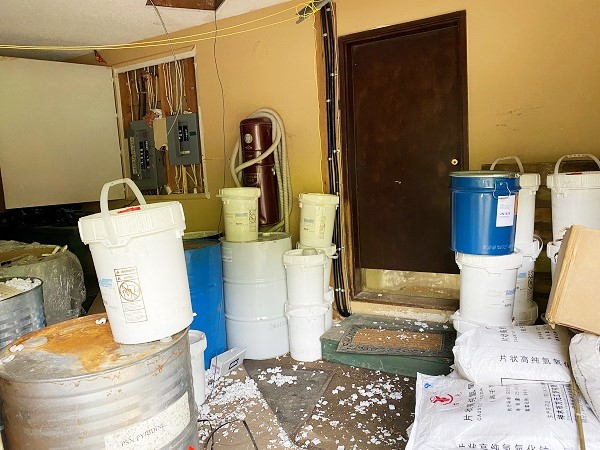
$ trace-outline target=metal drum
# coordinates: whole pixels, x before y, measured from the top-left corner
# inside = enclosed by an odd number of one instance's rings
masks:
[[[188,334],[185,330],[169,338],[144,344],[123,345],[114,341],[105,314],[83,317],[44,328],[20,338],[11,346],[0,351],[0,394],[2,398],[6,437],[10,449],[189,449],[198,449],[197,412],[193,392]]]
[[[11,343],[18,338],[28,333],[41,328],[45,326],[45,320],[42,287],[42,281],[37,278],[29,277],[30,280],[37,280],[41,283],[32,289],[2,300],[0,300],[0,349]],[[6,278],[0,278],[0,283],[3,283],[14,278],[22,278],[20,277],[8,277]]]
[[[247,242],[230,242],[222,240],[221,250],[222,254],[227,342],[229,348],[237,347],[246,348],[246,357],[250,359],[266,359],[283,355],[289,351],[288,329],[285,314],[285,304],[287,300],[286,274],[283,262],[283,254],[291,248],[291,236],[286,233],[259,233],[258,240]]]

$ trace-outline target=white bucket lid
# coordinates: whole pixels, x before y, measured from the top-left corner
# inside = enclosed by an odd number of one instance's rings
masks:
[[[538,257],[543,247],[543,242],[538,236],[534,236],[533,240],[529,242],[515,242],[515,248],[521,251],[524,257],[532,257],[534,260]]]
[[[534,191],[538,190],[541,183],[541,178],[540,174],[534,173],[522,173],[519,179],[519,184],[522,189],[528,189]]]
[[[339,196],[332,194],[308,193],[299,193],[299,201],[302,203],[310,203],[322,205],[339,205]]]
[[[317,249],[323,251],[326,255],[327,257],[331,258],[335,256],[336,256],[336,254],[337,248],[335,244],[331,244],[330,246],[324,247],[315,247],[301,244],[299,241],[297,244],[297,248],[300,249],[305,249],[312,248]]]
[[[495,256],[487,255],[476,255],[460,253],[457,252],[455,258],[456,263],[461,267],[461,265],[486,269],[514,269],[519,268],[522,264],[523,255],[521,251],[517,249],[512,254]]]
[[[86,244],[108,241],[109,245],[117,246],[126,244],[130,238],[153,233],[173,228],[183,233],[185,229],[185,219],[183,209],[180,203],[175,201],[146,204],[143,196],[135,184],[129,179],[121,179],[105,184],[102,190],[100,200],[101,212],[80,218],[78,223],[81,240]],[[114,210],[108,210],[108,191],[111,186],[126,183],[134,193],[140,206],[125,207]]]
[[[589,154],[570,154],[562,157],[556,162],[554,173],[547,176],[547,187],[554,190],[571,189],[579,189],[600,188],[600,171],[577,172],[559,173],[560,164],[564,158],[587,157],[593,160],[598,166],[600,169],[600,161],[596,156]]]
[[[517,321],[522,323],[527,322],[533,322],[537,319],[538,315],[538,306],[534,301],[529,304],[525,304],[522,309],[520,304],[515,304],[513,313]]]
[[[308,267],[315,266],[321,266],[325,264],[327,257],[324,252],[318,249],[310,248],[306,248],[304,249],[297,249],[286,251],[283,256],[283,261],[284,265],[299,265]]]
[[[225,198],[239,198],[254,199],[260,197],[260,189],[252,187],[237,187],[233,188],[223,188],[219,190],[218,197]]]
[[[198,351],[202,351],[206,350],[207,346],[207,341],[205,333],[197,330],[189,330],[189,337],[190,347]]]
[[[303,306],[293,307],[286,303],[285,308],[285,312],[287,317],[310,318],[322,316],[327,313],[329,307],[325,306]]]

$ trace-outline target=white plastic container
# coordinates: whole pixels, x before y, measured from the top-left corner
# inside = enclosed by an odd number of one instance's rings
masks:
[[[321,359],[322,355],[320,337],[325,333],[325,318],[327,311],[326,306],[298,307],[291,307],[286,304],[286,315],[288,320],[290,351],[290,356],[297,361],[310,362]]]
[[[333,303],[335,299],[334,293],[334,289],[331,287],[329,287],[324,296],[324,301],[325,305],[328,309],[325,316],[325,331],[329,331],[333,325]]]
[[[283,263],[283,256],[286,251],[291,250],[291,236],[286,233],[259,233],[258,239],[251,242],[239,242],[221,241],[224,299],[228,348],[238,347],[246,349],[246,356],[250,359],[265,359],[279,356],[289,351],[287,324],[285,317],[285,304],[287,300],[286,273]]]
[[[552,218],[553,240],[556,241],[562,239],[567,228],[573,225],[581,225],[595,229],[600,229],[600,171],[559,173],[560,164],[564,158],[581,157],[588,157],[594,160],[600,168],[600,160],[592,154],[572,154],[561,157],[556,163],[554,173],[547,176],[547,186],[551,191]]]
[[[246,349],[246,359],[260,360],[274,358],[288,353],[290,349],[288,337],[288,323],[285,316],[272,319],[258,319],[254,317],[232,317],[225,314],[227,343],[229,349],[236,347]]]
[[[507,326],[513,324],[513,312],[518,268],[522,265],[523,261],[522,253],[518,250],[509,255],[497,256],[487,256],[456,253],[456,262],[460,270],[460,313],[454,315],[455,328],[461,332],[466,331],[465,327],[457,328],[456,323],[462,321],[478,326],[482,325],[495,326]]]
[[[312,193],[301,193],[299,196],[299,205],[301,210],[300,221],[300,243],[306,246],[320,248],[330,246],[332,241],[336,210],[339,204],[339,198],[337,195]]]
[[[204,356],[204,352],[207,347],[207,342],[205,334],[203,332],[194,330],[189,330],[189,338],[191,358],[192,375],[193,381],[194,397],[195,401],[198,406],[202,405],[205,401],[205,379]]]
[[[330,288],[331,276],[333,260],[338,258],[336,245],[332,243],[331,245],[317,249],[324,252],[327,257],[324,267],[323,279],[324,281],[324,287],[325,293]],[[311,248],[316,248],[314,247],[306,246],[298,242],[297,247],[298,249]]]
[[[515,243],[528,243],[534,239],[535,204],[536,194],[541,183],[541,178],[539,174],[535,173],[524,173],[524,169],[520,159],[516,156],[508,156],[496,159],[491,165],[490,170],[494,170],[496,164],[500,161],[514,159],[519,167],[520,173],[519,182],[520,188],[518,196],[518,209],[516,227]]]
[[[129,179],[121,179],[105,184],[101,191],[100,202],[101,212],[81,218],[78,225],[82,241],[90,246],[103,300],[111,325],[112,333],[115,341],[122,344],[134,344],[145,343],[171,336],[188,327],[193,318],[182,238],[185,222],[183,210],[179,202],[164,202],[147,205],[137,186]],[[140,205],[108,211],[108,192],[111,186],[126,183],[134,193]]]
[[[242,187],[240,188],[224,188],[219,190],[218,197],[222,198],[225,227],[225,240],[232,242],[246,242],[256,240],[258,236],[258,199],[260,196],[260,189],[251,187]]]
[[[547,243],[546,252],[547,255],[550,260],[551,266],[551,275],[553,281],[554,279],[557,260],[558,255],[562,241],[555,241]]]
[[[319,250],[311,248],[288,250],[283,256],[283,262],[286,270],[287,290],[288,303],[293,306],[300,305],[306,305],[319,306],[323,304],[325,291],[323,282],[324,266],[327,260],[325,253]]]
[[[518,270],[513,315],[518,325],[533,325],[537,319],[538,315],[538,305],[533,300],[534,270],[535,262],[543,247],[543,243],[539,237],[535,236],[533,240],[527,243],[515,243],[515,248],[521,251],[523,255],[523,263]]]

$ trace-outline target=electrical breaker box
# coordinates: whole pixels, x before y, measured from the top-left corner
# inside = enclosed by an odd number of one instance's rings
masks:
[[[156,150],[154,142],[154,135],[153,130],[149,128],[146,122],[142,120],[130,122],[128,134],[128,139],[131,174],[131,178],[141,190],[147,190],[160,189],[165,183],[164,177],[163,160],[163,153]]]
[[[169,153],[169,164],[173,166],[176,165],[189,165],[201,163],[200,150],[200,145],[199,122],[198,114],[180,114],[176,116],[167,116],[166,121],[167,137]]]

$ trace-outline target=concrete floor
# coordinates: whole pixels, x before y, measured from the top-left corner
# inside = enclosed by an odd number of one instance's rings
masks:
[[[299,363],[287,356],[263,361],[245,361],[246,369],[292,441],[302,448],[332,450],[392,449],[404,450],[407,439],[406,429],[412,423],[415,403],[414,378],[386,374],[375,371],[322,361],[311,363]]]

